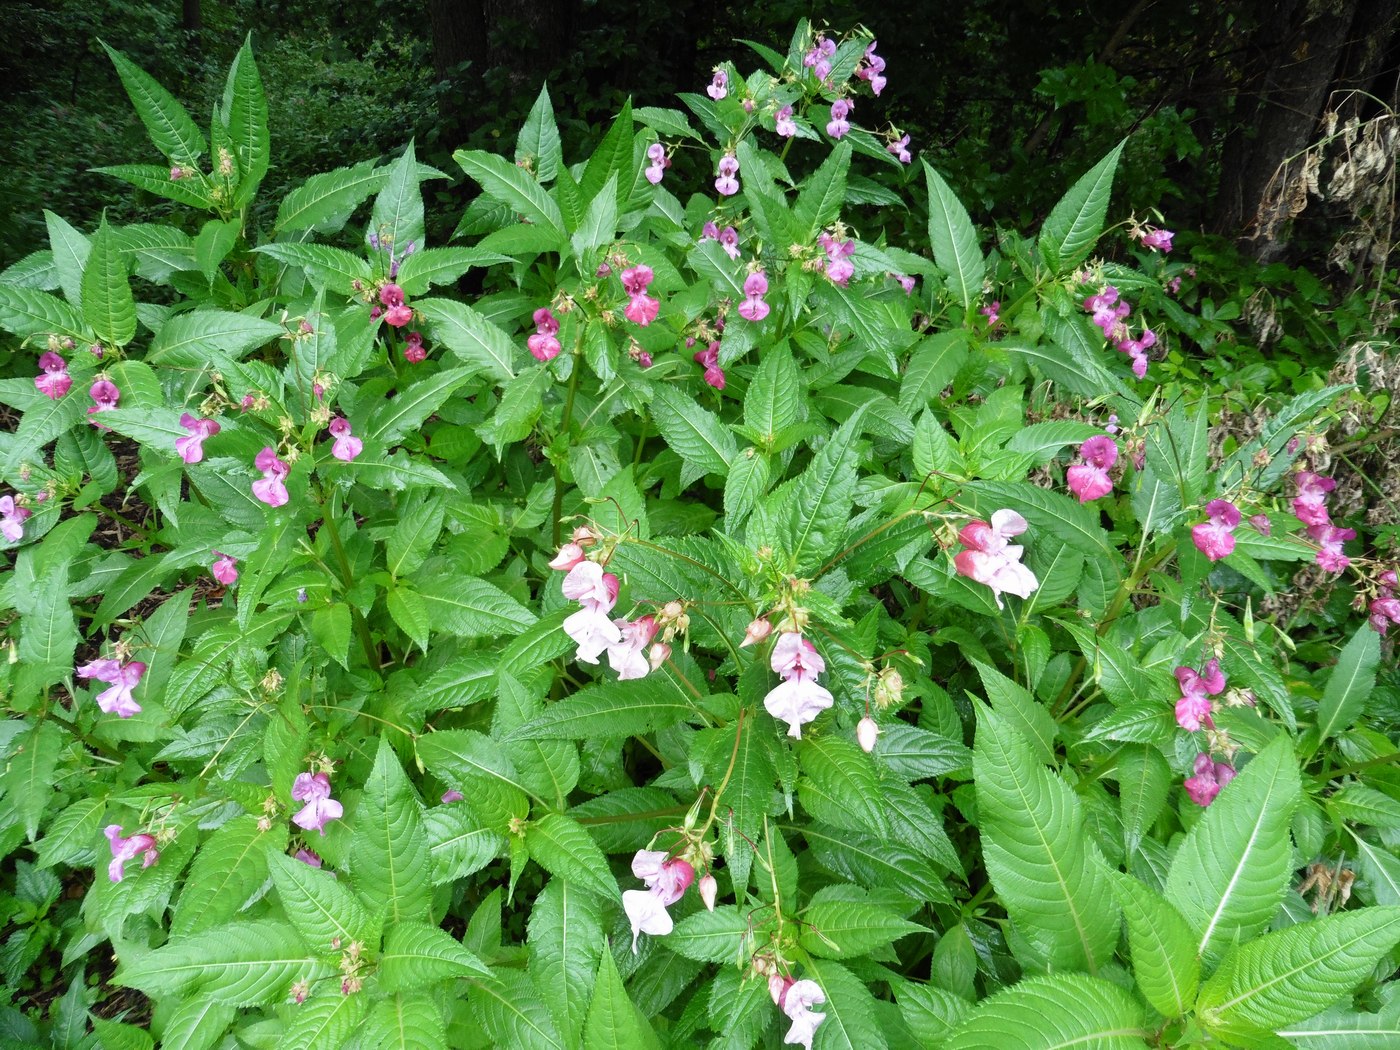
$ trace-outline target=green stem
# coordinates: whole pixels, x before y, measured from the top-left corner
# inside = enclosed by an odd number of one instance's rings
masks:
[[[327,531],[340,566],[343,579],[343,587],[348,591],[354,576],[335,521],[335,501],[333,497],[331,507],[323,513],[323,524]],[[347,602],[351,615],[353,624],[371,670],[377,671],[381,668],[380,659],[367,623],[359,610]]]
[[[572,352],[573,362],[559,432],[564,437],[566,454],[578,380],[582,369],[581,335]],[[554,489],[552,509],[552,534],[553,544],[556,549],[562,544],[562,525],[563,485],[559,463],[556,458],[552,463],[554,482]]]

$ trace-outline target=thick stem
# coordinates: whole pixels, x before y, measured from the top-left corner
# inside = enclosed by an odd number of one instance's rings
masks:
[[[581,337],[574,347],[572,367],[559,432],[563,436],[567,452],[572,415],[579,376],[582,369]],[[552,464],[553,469],[554,487],[552,510],[552,536],[553,544],[556,549],[562,544],[562,525],[561,520],[563,500],[563,485],[559,463],[556,459]]]
[[[323,516],[323,524],[327,531],[341,569],[344,587],[348,590],[351,585],[353,573],[335,521],[334,499],[332,505]],[[367,623],[361,613],[354,606],[349,606],[353,624],[371,670],[378,671],[381,667],[379,655]]]

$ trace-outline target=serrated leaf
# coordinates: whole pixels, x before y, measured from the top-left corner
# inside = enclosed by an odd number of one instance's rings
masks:
[[[362,1028],[360,1046],[369,1050],[448,1050],[442,1012],[434,997],[429,992],[390,995],[374,1003]]]
[[[1362,623],[1342,651],[1331,673],[1318,706],[1317,723],[1319,741],[1324,741],[1334,734],[1351,726],[1360,714],[1375,684],[1377,670],[1380,660],[1380,635],[1367,623]]]
[[[1119,911],[1112,897],[1107,870],[1085,834],[1077,798],[1063,780],[1047,771],[1034,757],[1026,740],[1013,724],[991,709],[979,708],[973,762],[984,855],[989,877],[1019,930],[1055,968],[1086,968],[1091,970],[1110,959],[1118,939]]]
[[[237,195],[238,201],[250,201],[270,166],[270,150],[267,102],[260,73],[257,67],[249,38],[245,40],[230,67],[226,89],[229,135],[235,152],[240,178]]]
[[[212,210],[215,204],[208,193],[208,184],[201,180],[192,179],[170,180],[169,168],[151,165],[128,164],[93,168],[94,172],[111,176],[145,191],[202,210]]]
[[[528,793],[519,780],[511,761],[498,744],[483,734],[467,730],[438,731],[421,738],[417,744],[419,759],[442,780],[471,796],[471,806],[496,833],[504,832],[511,817],[523,817],[529,810]]]
[[[405,259],[399,269],[398,282],[407,295],[423,295],[431,285],[454,283],[472,268],[512,262],[511,257],[477,248],[457,247],[419,249]],[[417,309],[420,304],[415,301],[414,305]]]
[[[167,321],[153,340],[144,360],[150,365],[161,364],[174,367],[199,368],[207,364],[211,352],[236,360],[249,351],[288,334],[281,325],[244,314],[218,310],[198,310],[178,315]]]
[[[422,826],[421,805],[386,737],[382,739],[356,815],[349,857],[354,885],[371,912],[385,908],[389,923],[420,919],[427,911],[431,890],[431,866]]]
[[[196,998],[182,1003],[168,1017],[161,1032],[161,1050],[207,1050],[221,1040],[227,1028],[238,1014],[234,1007],[207,999]]]
[[[379,962],[379,976],[385,990],[393,992],[427,988],[451,978],[466,976],[490,977],[492,973],[477,957],[446,931],[426,923],[407,921],[391,926],[387,932]]]
[[[535,617],[521,604],[494,585],[476,578],[439,577],[419,582],[418,591],[436,629],[458,637],[471,638],[484,637],[515,636],[535,622]]]
[[[597,737],[625,737],[641,735],[682,722],[696,713],[694,705],[678,693],[668,680],[660,676],[650,675],[641,679],[601,683],[586,687],[558,702],[547,706],[544,712],[509,734],[511,740],[580,740]]]
[[[265,860],[285,913],[312,950],[321,954],[332,954],[337,950],[334,945],[348,946],[352,942],[365,940],[370,934],[370,918],[359,898],[330,872],[317,869],[278,850]]]
[[[1389,1050],[1400,1043],[1400,1000],[1393,999],[1378,1013],[1362,1013],[1341,1008],[1327,1011],[1307,1021],[1279,1030],[1276,1034],[1304,1050]]]
[[[377,168],[375,160],[367,160],[357,164],[314,175],[284,197],[279,207],[275,227],[279,232],[330,227],[339,228],[359,204],[382,188],[389,176],[389,168]]]
[[[457,150],[452,157],[466,173],[480,185],[488,197],[505,205],[548,232],[557,242],[561,250],[568,241],[559,207],[538,182],[522,169],[500,157],[483,151]]]
[[[344,249],[321,244],[286,242],[259,245],[253,252],[265,254],[285,265],[302,270],[313,284],[347,296],[356,295],[356,282],[365,287],[373,283],[370,266],[364,259]]]
[[[499,382],[514,379],[516,374],[512,364],[516,351],[515,346],[504,331],[465,304],[449,300],[425,299],[414,302],[414,307],[432,326],[432,335],[469,366]]]
[[[90,250],[90,240],[59,216],[45,209],[44,214],[51,247],[51,258],[65,297],[74,308],[80,310],[82,306],[81,286],[82,276]]]
[[[608,867],[605,856],[585,829],[571,818],[560,814],[547,814],[533,822],[526,828],[525,845],[531,858],[553,875],[573,882],[576,887],[596,895],[606,901],[620,900],[620,890]]]
[[[381,243],[392,250],[396,256],[404,253],[411,242],[422,249],[424,232],[424,208],[420,186],[420,175],[412,139],[399,160],[391,164],[387,181],[377,197],[371,214],[370,229],[378,235]]]
[[[408,433],[416,430],[451,397],[453,393],[472,377],[474,371],[466,366],[441,371],[404,388],[392,399],[384,402],[372,413],[365,426],[365,440],[393,444],[399,441]]]
[[[707,474],[725,475],[738,452],[733,434],[725,428],[717,417],[683,394],[666,386],[656,386],[652,393],[654,405],[650,416],[669,447],[687,463]]]
[[[1230,949],[1215,974],[1203,985],[1196,1007],[1197,1015],[1207,1030],[1227,1037],[1247,1037],[1268,1032],[1304,1019],[1344,999],[1370,974],[1380,959],[1400,943],[1400,907],[1371,907],[1312,920],[1270,933]]]
[[[798,750],[798,765],[804,776],[798,780],[798,795],[805,808],[817,819],[834,826],[866,831],[881,837],[888,836],[889,827],[881,803],[879,783],[870,757],[851,741],[832,736],[804,739]]]
[[[1173,859],[1164,894],[1196,931],[1198,954],[1209,961],[1218,958],[1225,946],[1250,937],[1262,930],[1274,916],[1291,876],[1293,862],[1287,827],[1300,798],[1301,784],[1289,737],[1283,735],[1257,755],[1212,803],[1198,823],[1190,831]]]
[[[703,910],[695,912],[676,923],[671,934],[667,935],[664,942],[668,949],[695,961],[715,963],[735,963],[738,959],[742,941],[748,929],[748,919],[740,909],[732,905],[719,905],[712,911]]]
[[[818,234],[838,216],[845,197],[846,178],[850,163],[851,148],[848,142],[838,143],[816,171],[807,178],[793,208],[793,218],[799,231],[806,234],[808,240],[815,240]]]
[[[860,433],[864,410],[857,410],[824,444],[801,475],[778,492],[791,491],[791,502],[786,547],[798,574],[809,574],[839,548],[845,533],[857,480],[857,462],[856,443]]]
[[[562,163],[562,146],[547,85],[543,84],[540,92],[517,137],[515,158],[518,163],[528,158],[539,182],[549,182],[554,180]]]
[[[39,855],[38,868],[49,867],[59,863],[70,863],[83,854],[92,850],[106,810],[106,800],[98,798],[79,798],[71,804],[49,824],[45,836],[36,843],[35,848]]]
[[[543,993],[561,1034],[569,1045],[577,1045],[588,1011],[600,958],[608,954],[597,899],[564,879],[554,878],[548,883],[536,898],[531,908],[528,930],[529,971],[537,987]]]
[[[924,931],[923,927],[875,903],[858,899],[825,899],[819,890],[813,900],[802,913],[802,925],[799,940],[803,948],[813,955],[822,958],[842,959],[863,955],[912,933]]]
[[[816,857],[822,865],[841,875],[870,889],[893,890],[920,901],[952,903],[952,895],[946,883],[936,875],[926,861],[902,843],[848,829],[841,829],[814,822],[799,829]]]
[[[134,300],[127,276],[126,261],[115,243],[114,235],[104,218],[92,239],[90,252],[82,276],[83,317],[101,342],[111,347],[124,347],[135,334],[137,321]]]
[[[817,1030],[815,1045],[825,1050],[886,1050],[888,1045],[883,1026],[877,1023],[875,1011],[876,1003],[866,984],[841,964],[820,958],[809,958],[806,968],[808,977],[815,980],[824,991],[827,1001],[814,1009],[827,1015]]]
[[[1192,931],[1180,913],[1157,893],[1132,876],[1122,875],[1115,878],[1113,885],[1124,911],[1134,972],[1138,988],[1152,1007],[1168,1018],[1182,1017],[1191,1009],[1199,983],[1200,964]]]
[[[204,137],[184,107],[152,77],[129,60],[125,55],[103,43],[104,48],[112,61],[127,92],[154,145],[176,165],[198,168],[198,158],[209,150]]]
[[[171,936],[182,937],[230,921],[262,888],[268,877],[268,858],[271,853],[279,853],[286,847],[287,831],[284,825],[260,832],[256,816],[244,815],[233,819],[215,832],[199,849],[175,906],[170,926]]]
[[[9,285],[0,285],[0,327],[22,339],[51,333],[81,341],[91,337],[80,313],[65,301],[43,291]]]
[[[929,196],[928,232],[935,262],[948,277],[948,286],[956,299],[966,310],[981,297],[986,265],[978,243],[976,230],[960,200],[944,180],[927,162],[923,161]]]
[[[800,371],[785,344],[764,353],[758,371],[751,382],[743,403],[744,421],[747,426],[770,442],[800,419],[803,408],[803,384]]]
[[[945,1050],[1059,1050],[1071,1047],[1091,1047],[1095,1050],[1145,1050],[1150,1033],[1140,1008],[1124,990],[1106,980],[1077,973],[1027,978],[977,1004],[944,1045]]]
[[[53,776],[64,741],[63,735],[56,724],[47,721],[37,724],[20,738],[10,754],[3,778],[9,802],[16,812],[28,838],[32,842],[37,834],[40,818],[49,801],[54,797]]]
[[[1052,209],[1042,226],[1038,239],[1038,245],[1042,256],[1056,275],[1067,273],[1086,258],[1093,248],[1102,232],[1117,164],[1126,141],[1125,139],[1087,173],[1079,179]]]
[[[616,234],[618,220],[617,177],[615,172],[589,203],[577,230],[571,238],[576,255],[582,260],[595,249],[611,243]]]
[[[334,989],[312,997],[295,1008],[285,1032],[277,1046],[277,1050],[328,1050],[332,1047],[344,1046],[365,1015],[369,998],[364,995],[345,995]]]
[[[544,1050],[564,1050],[564,1046],[555,1027],[551,1016],[525,973],[500,970],[493,981],[474,982],[469,1001],[481,1025],[497,1046],[516,1047]]]
[[[588,1013],[583,1046],[585,1050],[655,1050],[659,1045],[656,1035],[627,995],[611,953],[604,951],[601,956]]]
[[[910,356],[900,385],[899,404],[906,412],[915,413],[925,408],[954,378],[968,357],[968,336],[966,330],[956,329],[930,336],[921,341]]]

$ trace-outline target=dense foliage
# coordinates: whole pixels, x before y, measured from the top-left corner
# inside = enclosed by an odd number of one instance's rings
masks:
[[[1229,375],[1211,357],[1245,307],[1209,243],[1181,244],[1158,218],[1108,222],[1121,141],[1069,186],[1034,232],[980,231],[947,181],[882,114],[899,83],[866,32],[822,33],[802,22],[785,52],[749,43],[764,69],[721,64],[680,109],[625,104],[584,158],[565,152],[549,91],[541,92],[509,154],[460,148],[452,159],[482,193],[459,215],[433,220],[424,196],[449,176],[406,148],[393,160],[361,159],[270,196],[269,103],[250,44],[239,50],[205,131],[162,85],[116,49],[108,53],[156,153],[112,166],[114,213],[83,230],[46,210],[48,245],[0,273],[0,328],[14,336],[14,376],[0,381],[14,424],[0,439],[5,627],[0,978],[17,1006],[0,1011],[0,1037],[25,1045],[131,1047],[735,1047],[1376,1047],[1400,1035],[1393,975],[1400,943],[1400,710],[1382,639],[1400,615],[1388,525],[1359,519],[1327,434],[1339,428],[1362,456],[1389,412],[1388,348],[1359,310],[1335,343],[1367,337],[1340,383],[1298,365],[1308,310],[1276,303],[1274,321],[1299,352]],[[134,215],[132,188],[169,203],[157,222]]]

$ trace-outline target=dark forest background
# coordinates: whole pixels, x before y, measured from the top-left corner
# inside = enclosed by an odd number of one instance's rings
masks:
[[[1385,275],[1394,227],[1395,119],[1400,96],[1400,0],[1248,0],[1240,3],[1102,0],[1071,6],[1039,0],[943,0],[881,5],[758,0],[737,6],[643,0],[475,0],[350,0],[346,2],[11,0],[0,7],[0,90],[7,132],[0,140],[0,266],[46,244],[41,209],[52,208],[83,228],[105,207],[116,222],[161,209],[88,168],[154,159],[98,38],[124,51],[179,95],[196,114],[207,114],[236,48],[250,30],[272,105],[274,166],[262,196],[271,202],[309,174],[398,149],[412,137],[422,158],[448,172],[457,147],[507,148],[543,81],[548,80],[569,149],[597,135],[627,95],[638,105],[673,105],[676,91],[701,89],[716,61],[732,59],[744,70],[760,64],[736,39],[782,45],[802,16],[837,30],[862,22],[876,34],[890,80],[877,117],[899,125],[962,196],[978,220],[1031,228],[1065,186],[1127,133],[1132,135],[1117,193],[1133,209],[1159,209],[1172,228],[1224,235],[1260,262],[1303,264],[1354,286],[1368,268]],[[1364,201],[1320,192],[1308,208],[1308,163],[1331,143],[1345,153],[1363,138],[1372,129],[1388,162],[1371,172]],[[464,204],[471,189],[460,180],[439,192],[441,205]],[[461,207],[438,207],[444,237]]]

